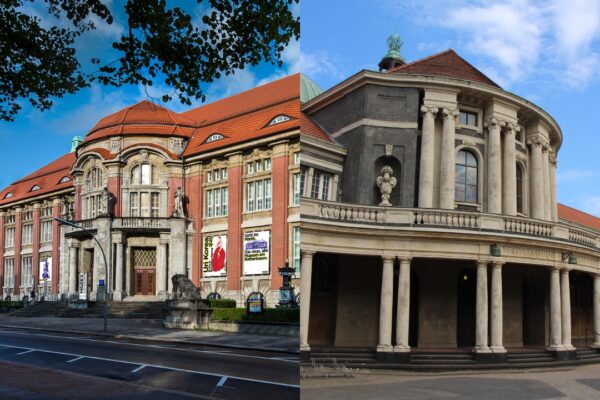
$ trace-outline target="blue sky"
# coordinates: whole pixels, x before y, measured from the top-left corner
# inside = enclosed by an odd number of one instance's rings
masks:
[[[451,48],[507,90],[519,95],[541,106],[557,120],[563,131],[563,144],[558,155],[558,201],[600,216],[600,126],[597,115],[600,102],[600,2],[596,0],[559,0],[537,1],[528,0],[478,1],[450,0],[332,0],[326,1],[302,0],[301,69],[324,89],[363,69],[377,70],[377,64],[386,52],[386,39],[392,33],[400,34],[404,43],[401,52],[408,62]]]
[[[76,94],[57,99],[51,110],[41,112],[25,103],[15,122],[0,122],[0,187],[4,188],[16,180],[32,172],[69,151],[72,137],[76,135],[84,136],[95,124],[101,118],[147,98],[146,91],[153,97],[158,98],[165,93],[173,93],[169,88],[159,84],[149,88],[141,86],[132,86],[117,88],[95,85]],[[254,87],[258,85],[299,71],[299,43],[294,42],[287,47],[282,56],[284,65],[280,68],[266,64],[243,70],[238,70],[235,74],[205,86],[207,97],[207,103]],[[88,60],[95,56],[105,60],[113,60],[115,55],[111,47],[112,42],[118,39],[123,32],[125,17],[122,9],[124,1],[104,1],[109,4],[115,18],[113,25],[97,23],[98,29],[82,36],[76,44],[80,60],[86,69],[90,66]],[[196,1],[181,1],[169,1],[169,6],[176,5],[184,6],[198,22],[204,10]],[[27,3],[27,12],[41,17],[44,23],[57,23],[45,14],[43,8],[35,5],[43,2],[31,4]],[[178,112],[202,105],[198,101],[191,106],[185,106],[174,100],[164,106]]]

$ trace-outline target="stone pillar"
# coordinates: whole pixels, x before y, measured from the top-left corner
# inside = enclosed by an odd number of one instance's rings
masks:
[[[377,352],[389,352],[393,351],[391,342],[392,326],[393,294],[393,267],[394,257],[384,256],[383,258],[383,267],[381,291],[380,302],[379,327],[379,343],[377,347]]]
[[[515,139],[515,133],[518,127],[515,127],[513,123],[508,123],[505,131],[504,138],[503,167],[503,175],[502,179],[503,185],[502,191],[503,195],[502,203],[503,207],[503,213],[507,215],[517,215],[517,198],[516,175]]]
[[[494,118],[490,118],[486,123],[488,131],[488,152],[487,175],[487,211],[490,213],[494,213],[498,214],[502,212],[502,181],[501,148],[500,123]]]
[[[543,188],[542,155],[542,143],[538,140],[531,140],[527,143],[531,145],[531,156],[532,164],[530,177],[531,183],[529,192],[531,201],[531,216],[536,219],[544,219]]]
[[[311,351],[308,342],[310,308],[311,292],[312,270],[312,265],[314,252],[303,250],[301,254],[301,272],[300,293],[301,297],[300,312],[300,351]]]
[[[570,298],[569,275],[569,270],[564,268],[561,272],[561,314],[562,330],[561,328],[562,336],[562,345],[564,350],[575,350],[571,343],[571,313]]]
[[[549,147],[546,143],[542,149],[542,157],[543,179],[543,199],[544,211],[543,215],[545,220],[551,220],[551,214],[550,175]]]
[[[69,274],[68,276],[69,280],[68,293],[69,297],[73,296],[77,296],[78,292],[78,286],[77,288],[78,278],[78,244],[73,238],[69,242]]]
[[[166,278],[170,281],[172,276],[176,274],[187,275],[186,270],[186,251],[187,247],[186,220],[182,218],[172,218],[170,222],[171,224],[171,232],[169,246],[170,251],[169,254],[169,276]]]
[[[433,190],[434,168],[434,141],[435,115],[438,109],[422,106],[421,111],[423,114],[423,119],[421,141],[421,149],[420,162],[419,181],[418,208],[433,208]]]
[[[164,299],[168,298],[167,285],[167,281],[170,281],[170,277],[168,277],[168,244],[169,240],[168,235],[161,235],[159,242],[158,252],[157,256],[158,260],[156,274],[156,293],[159,298]]]
[[[409,327],[410,305],[410,274],[411,258],[404,258],[400,260],[400,269],[398,279],[398,292],[397,305],[396,328],[396,344],[394,347],[394,352],[406,352],[410,351],[409,340]]]
[[[506,351],[503,345],[503,303],[502,280],[502,267],[503,263],[499,262],[492,262],[491,289],[492,287],[491,312],[491,351],[497,353],[505,353]]]
[[[454,209],[455,163],[455,118],[457,114],[456,110],[443,109],[443,131],[440,168],[440,197],[439,208],[446,209]]]
[[[594,340],[593,347],[600,348],[600,274],[594,274],[593,299],[593,318]]]
[[[554,223],[558,221],[557,208],[557,194],[556,181],[557,163],[557,159],[555,153],[551,153],[549,158],[550,164],[550,199],[551,215],[551,219]]]
[[[488,274],[487,261],[477,261],[477,281],[476,304],[476,345],[473,351],[480,353],[489,353],[488,340]]]
[[[123,239],[121,235],[116,235],[112,237],[116,244],[115,265],[115,289],[113,295],[113,300],[117,301],[121,301],[127,296],[123,288],[124,266],[124,262]]]
[[[560,278],[558,268],[552,268],[550,280],[550,343],[549,350],[562,350],[561,325],[561,311]]]

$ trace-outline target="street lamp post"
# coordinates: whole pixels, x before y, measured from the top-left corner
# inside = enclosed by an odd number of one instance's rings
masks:
[[[103,310],[104,328],[104,333],[108,332],[107,331],[108,308],[109,282],[109,272],[108,265],[105,253],[103,248],[97,239],[90,231],[83,227],[74,223],[74,222],[62,219],[57,217],[53,217],[53,220],[57,221],[61,225],[67,225],[84,231],[90,235],[94,240],[97,244],[102,254],[104,262],[105,270],[105,275],[106,283],[105,281],[106,288],[106,292]]]

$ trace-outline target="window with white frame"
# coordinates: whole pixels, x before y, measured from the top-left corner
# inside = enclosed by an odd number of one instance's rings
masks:
[[[6,258],[4,261],[4,287],[7,288],[13,288],[14,286],[14,258]]]
[[[131,173],[130,179],[131,185],[154,185],[158,184],[158,173],[156,168],[153,164],[147,163],[142,163],[137,165],[132,168]]]
[[[247,169],[246,167],[247,174],[251,174],[260,173],[264,171],[270,171],[271,169],[272,163],[270,158],[266,158],[264,159],[260,159],[247,162]]]
[[[26,287],[30,287],[33,285],[32,262],[32,256],[23,256],[21,260],[22,260],[21,267],[21,286]]]
[[[228,189],[225,185],[224,187],[218,187],[206,190],[205,200],[206,208],[205,216],[208,218],[224,216],[227,216],[228,210]]]
[[[9,214],[4,217],[4,220],[5,224],[14,224],[16,220],[16,218],[15,214]]]
[[[311,193],[310,197],[316,199],[325,200],[329,200],[330,185],[332,179],[332,175],[330,174],[315,170],[313,176],[311,187]]]
[[[300,272],[301,263],[300,238],[300,228],[300,226],[293,227],[293,262],[292,267],[295,268],[296,272]]]
[[[149,217],[156,218],[160,216],[160,192],[151,186],[159,186],[159,172],[157,167],[150,163],[144,162],[135,165],[131,168],[128,191],[129,195],[129,203],[128,205],[130,217]]]
[[[84,205],[83,216],[87,219],[91,219],[96,217],[102,209],[101,205],[102,199],[102,190],[104,186],[103,171],[99,167],[94,167],[88,171],[86,178],[85,191],[82,195],[82,204]]]
[[[22,221],[29,221],[33,220],[33,211],[31,210],[27,210],[22,213]]]
[[[303,177],[301,172],[300,172],[293,175],[293,205],[299,205],[300,203],[301,192],[302,186],[302,177]]]
[[[477,113],[473,112],[465,111],[461,110],[459,116],[459,123],[462,125],[468,126],[477,127]]]
[[[300,160],[301,156],[300,157],[300,152],[295,152],[293,155],[293,163],[296,164],[300,164]]]
[[[14,247],[15,233],[15,227],[8,227],[6,228],[5,229],[5,241],[4,245],[6,249],[7,248]]]
[[[32,244],[33,236],[33,224],[24,224],[22,228],[22,243],[23,245],[27,245]]]
[[[41,242],[51,242],[52,240],[52,220],[46,220],[41,222]]]
[[[271,209],[271,190],[272,192],[271,183],[271,178],[257,180],[246,183],[246,211],[249,212],[267,210]]]
[[[90,219],[95,218],[101,210],[102,194],[92,194],[86,196],[84,200],[84,204],[86,205],[85,218]]]
[[[89,190],[97,189],[102,188],[103,182],[103,173],[101,169],[96,167],[89,170],[86,181],[86,188]]]
[[[45,206],[41,208],[41,217],[44,218],[52,217],[52,207],[50,206]]]
[[[151,217],[155,218],[159,217],[160,205],[160,195],[158,192],[140,191],[130,192],[129,196],[130,202],[130,217]]]

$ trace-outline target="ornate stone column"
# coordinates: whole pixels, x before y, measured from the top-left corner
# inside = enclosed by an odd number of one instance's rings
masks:
[[[503,185],[502,192],[503,196],[502,201],[503,209],[503,213],[507,215],[516,215],[517,213],[516,167],[515,146],[515,134],[518,128],[512,123],[508,123],[505,130],[504,139],[503,166],[503,175],[502,179]]]
[[[410,274],[411,258],[402,258],[400,261],[400,269],[398,279],[398,292],[397,305],[396,328],[396,344],[394,347],[394,352],[406,352],[410,351],[409,340],[409,327],[410,305]]]
[[[551,268],[550,287],[550,345],[548,349],[553,351],[562,350],[562,346],[561,317],[561,306],[560,283],[559,268]]]
[[[550,199],[551,215],[551,219],[554,223],[558,221],[557,208],[557,193],[556,182],[557,164],[557,160],[555,152],[550,152],[549,160],[550,164]]]
[[[544,217],[543,179],[542,166],[542,145],[540,139],[528,140],[528,143],[531,147],[532,164],[530,178],[531,183],[529,192],[531,201],[531,216],[536,219],[543,219]]]
[[[498,214],[502,212],[502,183],[501,146],[500,123],[494,118],[489,118],[485,124],[488,130],[488,151],[487,174],[487,211],[490,213],[494,213]]]
[[[69,296],[77,296],[78,292],[77,284],[78,280],[78,253],[79,243],[74,239],[70,239],[68,244],[69,248],[69,281],[68,292]]]
[[[543,179],[543,188],[544,220],[551,220],[551,214],[550,176],[549,149],[548,144],[544,144],[542,148],[542,157]]]
[[[489,353],[490,351],[488,344],[488,278],[487,280],[488,272],[487,261],[478,261],[477,264],[476,315],[476,345],[473,351],[480,353]]]
[[[301,296],[300,313],[300,351],[311,351],[308,342],[310,308],[311,292],[312,268],[313,258],[314,252],[312,251],[302,250],[301,257],[301,273],[300,292]]]
[[[393,294],[393,267],[394,257],[384,256],[383,258],[383,267],[381,291],[380,303],[379,326],[379,343],[377,347],[377,352],[389,352],[393,351],[391,342],[392,326]]]
[[[561,328],[562,336],[562,346],[564,350],[575,350],[571,343],[571,313],[570,298],[569,275],[569,270],[564,268],[561,272],[561,314],[562,330]]]
[[[437,109],[423,105],[420,110],[423,114],[423,120],[421,140],[421,151],[420,162],[419,181],[418,208],[433,208],[433,190],[434,168],[434,140],[435,116]]]
[[[156,273],[156,283],[157,281],[156,290],[157,296],[162,299],[167,299],[167,282],[170,278],[168,276],[168,247],[169,239],[168,235],[161,235],[159,240],[158,253],[158,263]]]
[[[596,348],[600,348],[600,274],[594,274],[593,299],[593,316],[594,338],[594,342],[592,346]]]
[[[123,288],[124,264],[123,239],[122,235],[113,235],[113,240],[116,246],[115,263],[115,290],[113,294],[113,299],[116,301],[121,301],[125,298],[125,294]]]
[[[457,115],[457,111],[444,108],[442,112],[443,118],[443,130],[441,154],[440,173],[440,198],[439,207],[443,209],[454,209],[455,173],[455,119]]]
[[[503,345],[503,302],[502,279],[502,267],[503,263],[494,261],[492,264],[491,286],[492,290],[491,309],[491,351],[497,353],[505,353],[506,351]]]

